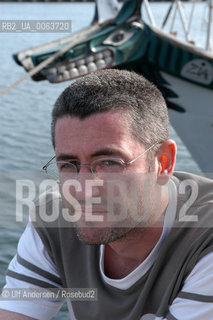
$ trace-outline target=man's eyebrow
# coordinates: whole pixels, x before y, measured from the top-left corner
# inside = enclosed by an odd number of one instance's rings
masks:
[[[121,156],[123,155],[122,152],[121,152],[118,150],[114,150],[110,148],[104,148],[106,149],[102,149],[95,152],[91,155],[91,157],[102,156],[108,155],[111,156]]]
[[[63,161],[73,159],[78,159],[78,157],[74,155],[70,154],[65,154],[64,153],[60,154],[59,156],[57,156],[56,160],[59,161]]]
[[[118,151],[119,150],[114,150],[110,148],[106,148],[97,151],[90,155],[90,157],[105,156],[123,156],[122,152]],[[68,154],[62,153],[55,159],[58,161],[63,161],[73,159],[79,159],[79,157],[73,154]]]

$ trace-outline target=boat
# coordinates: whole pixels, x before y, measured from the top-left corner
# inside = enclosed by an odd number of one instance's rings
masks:
[[[170,120],[177,133],[180,137],[203,172],[208,175],[212,173],[213,165],[213,54],[211,50],[212,32],[213,0],[208,0],[209,6],[208,25],[205,49],[198,47],[189,37],[189,28],[186,24],[180,0],[174,0],[170,6],[161,27],[156,27],[150,8],[148,0],[127,0],[121,5],[115,0],[97,0],[94,18],[90,26],[65,38],[19,52],[14,55],[15,61],[31,74],[35,81],[47,80],[52,83],[56,83],[73,80],[84,75],[97,70],[107,68],[115,68],[133,70],[143,75],[157,85],[166,100],[169,111]],[[179,12],[185,33],[186,39],[179,39],[174,32],[164,32],[164,27],[170,16],[175,17]],[[149,22],[145,22],[141,15],[142,2],[148,12]],[[46,60],[48,64],[44,65]]]

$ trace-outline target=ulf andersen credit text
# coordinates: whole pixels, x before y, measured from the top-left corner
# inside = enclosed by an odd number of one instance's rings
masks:
[[[97,289],[95,288],[61,288],[55,289],[51,288],[47,289],[35,288],[26,289],[20,288],[4,288],[0,296],[0,300],[38,300],[43,299],[64,300],[68,299],[75,300],[97,300]]]

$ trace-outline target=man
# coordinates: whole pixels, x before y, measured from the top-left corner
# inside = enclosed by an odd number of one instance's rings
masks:
[[[36,210],[31,218],[31,222],[20,239],[16,257],[11,261],[7,274],[6,288],[84,288],[97,290],[97,300],[67,300],[71,319],[84,319],[147,320],[156,319],[201,320],[212,320],[213,310],[213,242],[212,227],[213,201],[213,184],[210,180],[186,173],[173,173],[175,164],[176,150],[175,142],[169,139],[169,124],[166,104],[159,91],[153,85],[137,74],[125,71],[111,70],[103,70],[89,75],[78,80],[67,88],[58,99],[52,112],[52,138],[56,156],[48,162],[44,169],[50,176],[55,175],[59,182],[60,193],[49,192],[38,200]],[[51,319],[61,306],[62,300],[9,301],[1,301],[0,319]],[[53,213],[56,207],[59,213],[56,219],[43,219]]]

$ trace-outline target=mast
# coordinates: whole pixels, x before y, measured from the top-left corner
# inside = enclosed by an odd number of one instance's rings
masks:
[[[213,19],[213,0],[209,0],[209,15],[208,22],[207,37],[206,46],[206,50],[211,50],[211,31]]]
[[[92,24],[98,22],[100,23],[107,20],[115,18],[119,10],[119,5],[117,0],[96,0],[95,3],[95,15],[93,19]]]

